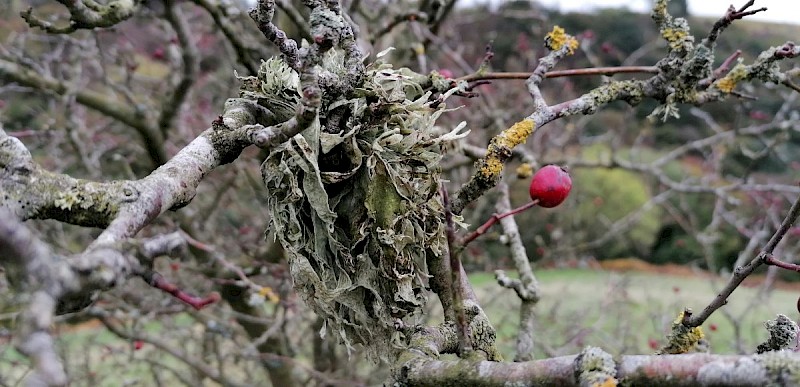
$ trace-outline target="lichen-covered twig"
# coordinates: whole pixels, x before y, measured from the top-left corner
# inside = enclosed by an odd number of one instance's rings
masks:
[[[534,309],[539,300],[539,287],[530,264],[530,260],[523,244],[521,236],[514,217],[506,217],[500,221],[504,235],[508,238],[512,261],[518,273],[519,279],[509,278],[501,269],[495,272],[498,283],[503,287],[514,290],[521,301],[519,327],[517,332],[516,351],[514,361],[519,362],[532,360],[534,344]],[[511,206],[507,184],[501,183],[498,188],[500,196],[495,207],[498,213],[510,212]]]
[[[37,27],[49,33],[58,34],[65,34],[74,32],[81,29],[90,29],[111,27],[133,16],[143,2],[142,0],[113,0],[105,4],[99,4],[92,0],[88,3],[83,0],[56,0],[67,8],[70,14],[70,20],[68,26],[57,26],[49,22],[36,17],[33,13],[33,9],[29,8],[21,13],[22,18],[32,27]]]
[[[738,10],[731,4],[724,15],[716,21],[706,39],[702,43],[712,50],[717,39],[723,30],[729,26],[735,21],[762,11],[766,11],[767,7],[764,7],[748,11],[747,9],[754,5],[755,0],[749,0],[746,4],[739,8]]]
[[[476,171],[467,183],[457,191],[453,200],[453,212],[459,215],[465,206],[482,195],[498,183],[506,162],[510,159],[513,148],[523,143],[535,130],[556,119],[579,114],[587,115],[595,113],[599,108],[613,101],[624,101],[634,105],[646,98],[653,98],[662,103],[651,115],[665,119],[677,115],[677,104],[682,103],[698,105],[742,95],[733,90],[737,83],[751,80],[787,84],[787,75],[780,71],[776,61],[800,55],[800,48],[791,42],[766,50],[750,65],[738,64],[723,77],[711,83],[712,73],[713,51],[703,44],[696,46],[686,21],[680,18],[672,18],[666,11],[666,0],[660,0],[656,4],[652,15],[669,47],[669,54],[656,64],[657,74],[646,80],[614,81],[598,87],[573,100],[552,105],[548,105],[542,96],[540,86],[546,75],[559,60],[573,51],[577,44],[575,38],[565,33],[563,29],[556,27],[548,35],[546,43],[552,51],[538,62],[537,67],[528,79],[527,85],[535,105],[533,113],[492,138],[486,152],[486,156],[475,163]]]
[[[272,23],[276,5],[274,0],[259,0],[254,8],[250,10],[249,15],[256,22],[258,27],[268,40],[274,43],[279,50],[283,55],[286,63],[295,70],[299,70],[300,65],[298,55],[298,47],[295,41],[287,37],[286,33]]]

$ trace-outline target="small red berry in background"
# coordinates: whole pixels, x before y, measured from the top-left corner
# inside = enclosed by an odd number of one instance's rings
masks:
[[[134,344],[134,350],[139,350],[144,346],[144,342],[140,340],[135,340],[133,344]]]
[[[648,339],[648,345],[652,350],[658,349],[659,346],[657,340],[650,338],[652,339]]]
[[[165,51],[163,47],[157,47],[152,51],[151,56],[153,59],[158,60],[164,60],[165,58]]]
[[[749,115],[751,119],[758,120],[767,120],[771,118],[768,114],[763,111],[759,110],[751,111]]]
[[[709,325],[709,327],[710,331],[716,331],[718,330],[718,326],[717,325],[712,323],[712,324]]]
[[[170,268],[173,272],[180,270],[180,264],[176,262],[173,262],[169,264]]]
[[[538,170],[534,175],[532,179],[529,191],[532,200],[538,200],[538,205],[546,208],[550,208],[560,205],[568,196],[572,187],[571,177],[565,169],[555,165],[547,165]]]

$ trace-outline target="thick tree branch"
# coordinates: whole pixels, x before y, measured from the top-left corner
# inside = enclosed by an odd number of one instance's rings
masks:
[[[698,354],[676,355],[625,355],[616,360],[616,380],[621,385],[659,385],[668,379],[681,385],[720,385],[755,386],[791,384],[798,376],[796,367],[800,366],[800,354],[788,350],[765,354],[748,356]],[[394,372],[395,381],[401,385],[426,386],[460,385],[505,386],[511,384],[523,386],[579,386],[604,384],[585,384],[575,375],[581,375],[588,369],[581,369],[581,365],[594,366],[598,362],[577,362],[578,356],[573,355],[533,361],[516,363],[482,361],[476,362],[461,360],[452,361],[436,360],[419,356],[407,361]],[[607,361],[610,357],[602,359]]]

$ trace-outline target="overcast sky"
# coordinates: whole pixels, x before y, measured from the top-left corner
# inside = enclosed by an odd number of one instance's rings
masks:
[[[617,7],[624,6],[639,12],[649,12],[653,0],[540,0],[540,2],[552,8],[558,8],[563,11],[588,10],[600,7]],[[749,17],[760,20],[787,23],[800,24],[800,0],[756,0],[754,8],[767,7],[768,10]],[[700,0],[688,0],[690,13],[694,15],[715,17],[723,15],[728,6],[732,3],[737,8],[745,4],[747,0]]]

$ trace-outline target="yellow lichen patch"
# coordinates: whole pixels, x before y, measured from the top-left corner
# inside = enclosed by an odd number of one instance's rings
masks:
[[[532,166],[528,163],[522,163],[517,167],[516,172],[518,178],[521,179],[526,179],[532,176],[533,172],[533,170]]]
[[[534,121],[529,119],[525,119],[516,123],[499,135],[502,139],[501,145],[507,146],[508,148],[512,148],[526,141],[528,136],[533,132],[534,126]]]
[[[503,163],[509,156],[501,156],[505,153],[510,153],[511,149],[520,144],[524,143],[534,130],[535,124],[533,120],[529,119],[524,119],[514,124],[492,139],[491,143],[487,149],[487,155],[482,167],[480,169],[481,174],[485,177],[490,179],[499,176],[503,169]]]
[[[735,87],[737,83],[734,79],[734,77],[726,76],[718,81],[717,84],[717,88],[721,91],[725,93],[731,93]]]
[[[273,303],[277,303],[280,301],[280,297],[273,291],[271,287],[262,287],[258,292],[261,297],[263,297]]]
[[[503,167],[503,163],[494,155],[492,155],[487,157],[485,161],[485,165],[481,169],[481,174],[488,178],[491,178],[498,175],[502,172]]]
[[[735,87],[738,82],[745,78],[747,74],[745,66],[741,64],[737,64],[726,76],[718,80],[715,84],[719,90],[725,93],[731,93]]]
[[[681,47],[685,39],[688,35],[688,32],[684,30],[671,28],[667,28],[662,31],[662,36],[667,40],[669,44],[672,49],[677,49]]]
[[[572,36],[567,34],[563,28],[559,26],[554,26],[551,32],[548,33],[545,38],[545,44],[550,50],[557,51],[566,45],[568,48],[568,54],[573,54],[575,49],[578,47],[578,40]]]

